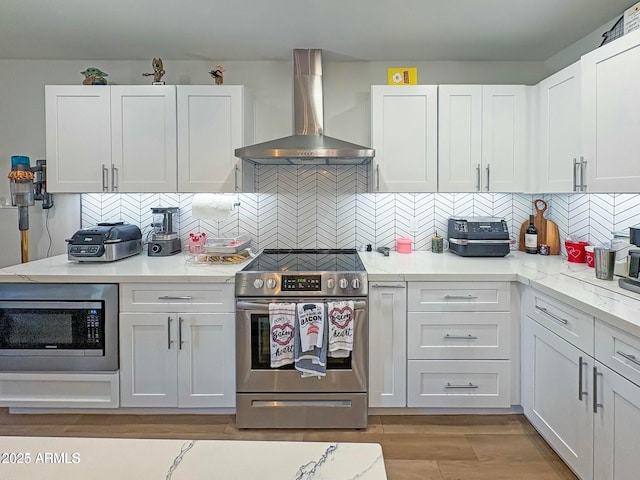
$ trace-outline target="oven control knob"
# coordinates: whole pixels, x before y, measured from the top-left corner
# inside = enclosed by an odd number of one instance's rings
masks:
[[[253,283],[253,286],[257,289],[259,289],[263,287],[264,283],[265,282],[261,279],[255,279]]]
[[[276,287],[277,283],[275,279],[273,278],[268,278],[266,284],[267,288],[272,289],[273,289]]]
[[[333,279],[327,279],[327,281],[326,285],[328,289],[333,289],[335,286],[335,280]]]
[[[360,280],[356,278],[352,280],[351,285],[353,289],[359,289],[360,287]]]
[[[349,284],[347,279],[345,278],[343,278],[339,280],[339,285],[341,289],[345,289],[347,288]]]

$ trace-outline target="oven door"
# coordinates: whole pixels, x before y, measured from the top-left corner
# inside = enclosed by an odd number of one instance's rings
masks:
[[[238,299],[236,311],[236,373],[237,391],[241,393],[263,393],[276,392],[280,393],[321,392],[367,392],[368,330],[368,314],[366,299],[354,299],[355,314],[354,325],[353,350],[348,358],[333,358],[328,355],[326,376],[321,378],[301,378],[301,373],[291,365],[275,369],[270,368],[270,344],[269,335],[270,329],[268,307],[270,299]],[[321,299],[309,298],[279,298],[271,300],[277,302],[317,302]],[[337,299],[323,298],[322,301],[344,301],[344,298]]]

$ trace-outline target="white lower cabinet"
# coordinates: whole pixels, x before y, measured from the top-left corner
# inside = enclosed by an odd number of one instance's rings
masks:
[[[233,310],[233,285],[221,284],[159,284],[121,284],[120,291],[121,310],[120,317],[120,404],[124,407],[169,407],[192,408],[235,407],[235,314]]]
[[[406,366],[407,311],[406,282],[370,282],[369,287],[369,374],[368,400],[370,407],[406,407]]]

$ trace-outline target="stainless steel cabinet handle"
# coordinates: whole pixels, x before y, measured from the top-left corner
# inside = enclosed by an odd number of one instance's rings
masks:
[[[480,387],[477,385],[475,385],[470,382],[468,384],[464,385],[452,384],[448,382],[445,386],[446,389],[476,389]]]
[[[118,168],[114,165],[113,164],[111,168],[112,172],[112,189],[113,191],[117,191],[119,187],[118,184]]]
[[[443,338],[448,339],[461,339],[470,340],[468,339],[474,340],[479,338],[470,334],[466,335],[451,335],[447,333],[448,334],[445,334]]]
[[[104,163],[103,165],[102,163],[102,190],[104,191],[108,191],[108,170]]]
[[[535,308],[559,322],[565,325],[569,324],[568,323],[568,320],[562,318],[555,315],[547,310],[546,308],[542,307],[536,305]]]
[[[476,299],[479,297],[470,294],[466,295],[452,295],[446,294],[445,296],[444,294],[444,299],[450,300],[453,299]]]
[[[181,317],[179,317],[179,326],[178,335],[179,349],[182,349],[184,342],[182,338],[182,332],[183,318]]]
[[[477,191],[481,191],[481,170],[480,164],[477,164],[476,170],[477,174],[477,182],[476,187]]]
[[[193,297],[189,295],[185,296],[168,296],[164,295],[166,296],[159,296],[158,299],[161,300],[172,300],[170,299],[177,300],[191,300],[192,298]]]
[[[399,288],[403,289],[407,287],[405,283],[391,284],[384,284],[372,283],[369,285],[373,288]]]
[[[379,164],[376,164],[376,191],[380,191],[380,173]]]
[[[171,317],[167,317],[167,348],[170,349],[173,342],[171,339],[171,333],[170,328],[172,319]]]
[[[487,164],[486,171],[486,177],[487,175],[486,184],[486,191],[490,191],[490,164]]]
[[[234,191],[239,191],[238,179],[239,167],[237,164],[234,169]]]
[[[582,187],[577,184],[577,177],[578,163],[577,158],[573,157],[573,190],[574,192],[578,191]]]
[[[635,355],[629,354],[626,353],[618,350],[616,353],[624,358],[637,365],[640,366],[640,362],[636,357]]]
[[[597,413],[598,406],[599,407],[603,407],[603,403],[598,403],[597,398],[597,377],[603,375],[602,373],[597,371],[597,367],[594,366],[593,369],[593,413]]]
[[[582,369],[583,365],[587,365],[587,363],[583,361],[583,357],[581,356],[580,355],[578,363],[579,369],[578,373],[579,377],[578,382],[578,397],[579,401],[583,401],[583,396],[585,396],[589,393],[587,391],[583,391],[583,374]]]
[[[581,164],[580,173],[580,191],[584,193],[587,189],[585,181],[586,173],[586,167],[587,163],[583,156],[581,156],[580,159],[580,166]]]

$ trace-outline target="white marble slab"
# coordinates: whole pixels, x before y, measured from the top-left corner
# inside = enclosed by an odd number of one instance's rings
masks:
[[[200,480],[223,479],[248,480],[387,480],[381,446],[371,443],[333,443],[200,440],[121,439],[52,437],[0,437],[0,479],[23,480],[38,478],[50,480],[104,480],[127,479],[164,480]]]

